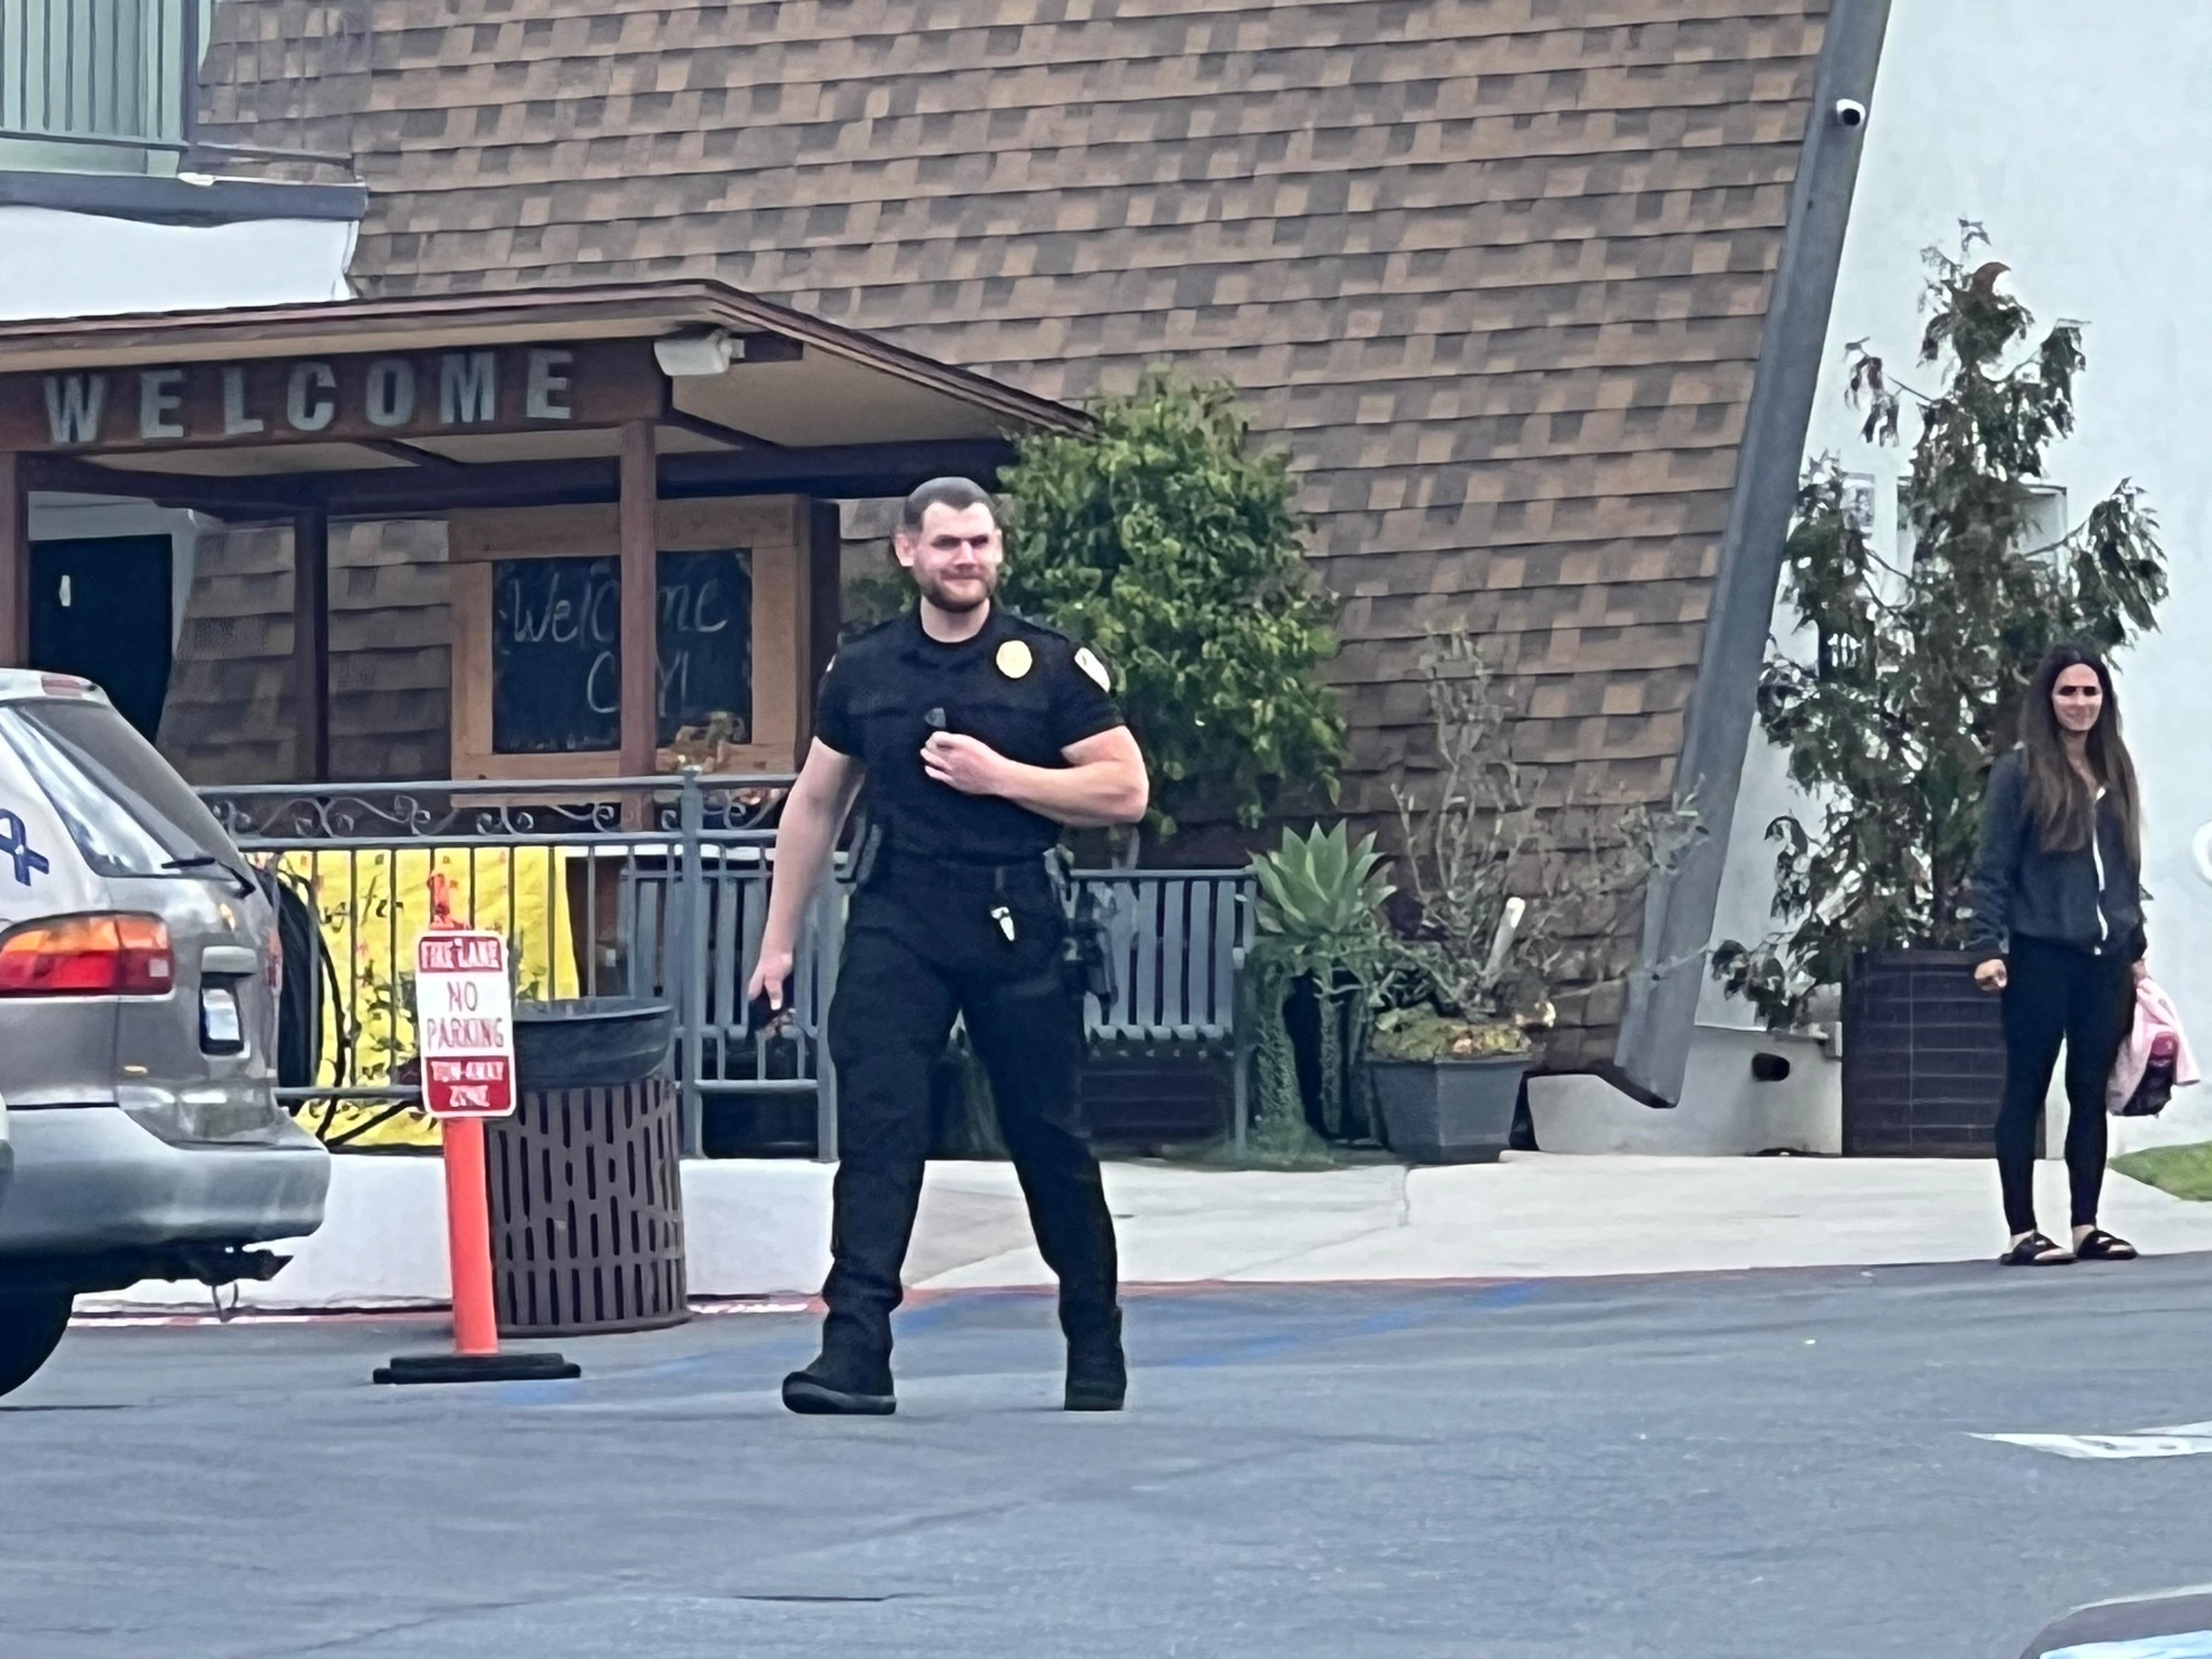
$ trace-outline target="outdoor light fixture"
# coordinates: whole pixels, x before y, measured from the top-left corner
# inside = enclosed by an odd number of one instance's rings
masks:
[[[655,341],[654,353],[660,368],[670,376],[678,378],[720,375],[730,368],[733,361],[743,355],[742,346],[727,331],[717,328],[695,329]]]

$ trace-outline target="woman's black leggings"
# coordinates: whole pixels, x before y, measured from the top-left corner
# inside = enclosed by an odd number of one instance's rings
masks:
[[[2065,1086],[2070,1109],[2065,1150],[2071,1193],[2072,1225],[2084,1226],[2096,1222],[2107,1148],[2106,1091],[2107,1081],[2133,1011],[2131,965],[2118,959],[2038,939],[2014,939],[2001,1014],[2008,1057],[2002,1099],[1995,1130],[1995,1146],[2008,1229],[2014,1235],[2035,1230],[2033,1175],[2039,1118],[2062,1041],[2066,1050]]]

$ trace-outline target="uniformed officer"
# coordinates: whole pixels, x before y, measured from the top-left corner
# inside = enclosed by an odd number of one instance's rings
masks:
[[[845,646],[820,689],[814,741],[781,815],[760,962],[748,994],[781,1009],[807,900],[865,780],[866,824],[828,1035],[839,1082],[840,1163],[833,1188],[832,1267],[823,1293],[828,1309],[820,1356],[783,1382],[784,1404],[802,1413],[887,1413],[895,1411],[890,1333],[930,1137],[929,1079],[959,1016],[987,1074],[1042,1255],[1060,1279],[1060,1318],[1069,1347],[1064,1402],[1069,1410],[1118,1410],[1126,1389],[1112,1224],[1075,1096],[1083,1045],[1081,975],[1069,966],[1068,922],[1047,862],[1063,827],[1135,823],[1146,811],[1150,786],[1142,757],[1112,698],[1108,672],[1091,651],[994,603],[1004,551],[990,495],[970,481],[947,477],[922,485],[906,500],[893,546],[920,592],[917,609]]]

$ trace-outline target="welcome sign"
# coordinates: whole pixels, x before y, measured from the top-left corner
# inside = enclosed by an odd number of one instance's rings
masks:
[[[659,417],[665,410],[665,381],[653,362],[649,341],[585,343],[196,363],[126,369],[72,369],[0,377],[0,450],[65,453],[313,442],[386,441],[611,425]]]

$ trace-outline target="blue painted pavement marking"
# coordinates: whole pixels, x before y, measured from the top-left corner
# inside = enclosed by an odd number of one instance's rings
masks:
[[[1391,1333],[1431,1322],[1467,1309],[1492,1310],[1518,1306],[1541,1292],[1536,1281],[1518,1281],[1487,1288],[1470,1296],[1434,1292],[1375,1312],[1349,1323],[1322,1320],[1301,1321],[1300,1328],[1216,1349],[1203,1350],[1162,1360],[1139,1362],[1174,1368],[1202,1369],[1268,1358],[1304,1347]]]

